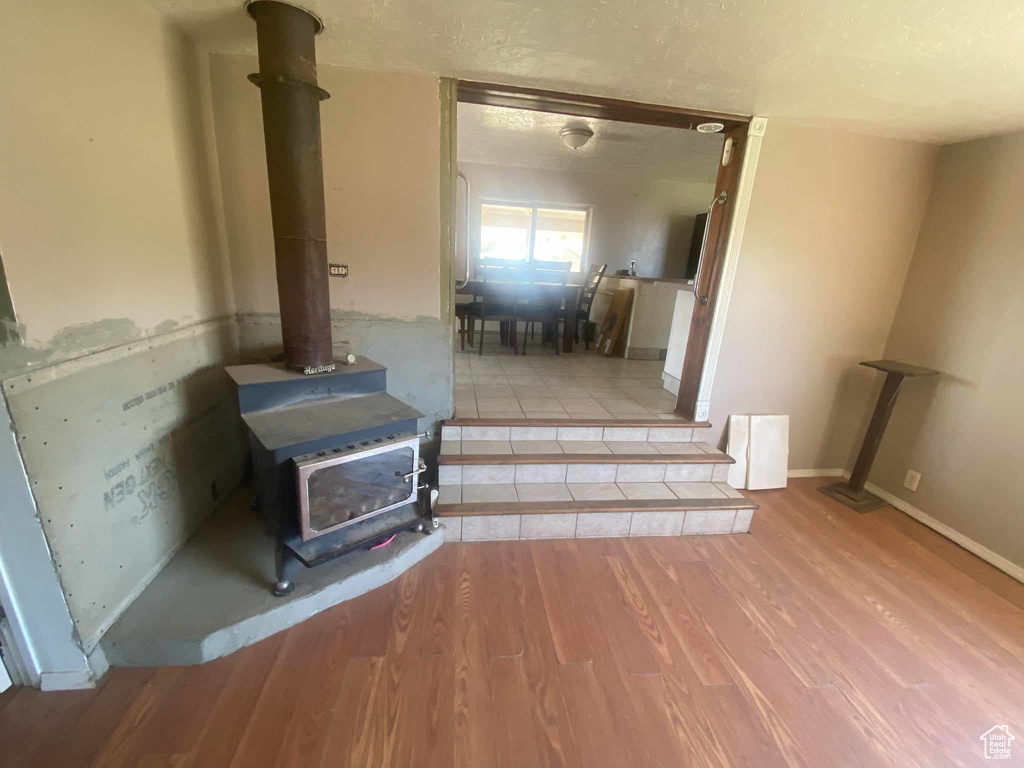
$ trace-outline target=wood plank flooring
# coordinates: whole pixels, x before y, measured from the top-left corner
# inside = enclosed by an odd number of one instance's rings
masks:
[[[5,766],[453,766],[476,768],[495,766],[894,766],[983,766],[981,733],[1005,723],[1018,736],[1010,766],[1024,763],[1024,587],[891,509],[859,516],[815,491],[826,479],[803,479],[785,490],[750,494],[761,506],[749,535],[684,538],[451,543],[399,580],[226,658],[201,667],[112,670],[95,690],[45,694],[23,688],[0,695],[0,762]]]

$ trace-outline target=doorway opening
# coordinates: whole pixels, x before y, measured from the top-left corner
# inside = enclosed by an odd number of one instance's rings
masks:
[[[594,417],[676,417],[697,421],[697,400],[709,344],[730,223],[735,206],[749,118],[500,85],[457,81],[457,126],[453,264],[459,329],[455,350],[462,351],[470,335],[475,355],[574,353],[577,380],[613,370],[622,385],[598,398],[587,391],[563,398]],[[480,324],[467,319],[467,303],[483,301],[481,285],[529,282],[536,303],[561,302],[558,317],[547,310],[527,315],[494,296],[490,305],[506,304]],[[543,416],[527,407],[545,399],[544,408],[567,407],[560,399],[526,397],[524,402],[470,402],[456,392],[457,415],[510,416],[515,405],[526,418]],[[565,285],[566,291],[538,286]]]

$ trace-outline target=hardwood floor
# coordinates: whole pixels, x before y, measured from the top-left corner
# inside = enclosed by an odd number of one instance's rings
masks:
[[[96,690],[45,694],[25,689],[0,694],[0,763],[6,766],[468,766],[885,766],[984,765],[980,735],[996,724],[1007,724],[1018,737],[1014,766],[1024,762],[1024,587],[891,510],[860,516],[813,490],[825,479],[806,479],[785,490],[751,494],[761,506],[749,535],[450,544],[393,583],[242,651],[201,667],[112,670]]]

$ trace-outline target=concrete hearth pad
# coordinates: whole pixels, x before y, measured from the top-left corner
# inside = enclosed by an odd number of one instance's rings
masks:
[[[249,511],[247,494],[237,493],[221,512],[212,517],[146,588],[100,641],[111,666],[158,666],[199,664],[221,657],[292,626],[321,611],[387,583],[436,550],[443,542],[443,528],[429,535],[401,532],[391,545],[381,550],[356,552],[320,567],[300,572],[294,593],[280,598],[270,593],[274,577],[274,539],[265,532],[257,515]]]

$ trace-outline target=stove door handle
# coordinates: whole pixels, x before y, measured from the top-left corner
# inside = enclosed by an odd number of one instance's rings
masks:
[[[396,471],[394,476],[402,478],[404,482],[408,482],[410,478],[416,477],[416,476],[427,471],[426,463],[420,458],[418,468],[409,473],[404,474]]]

